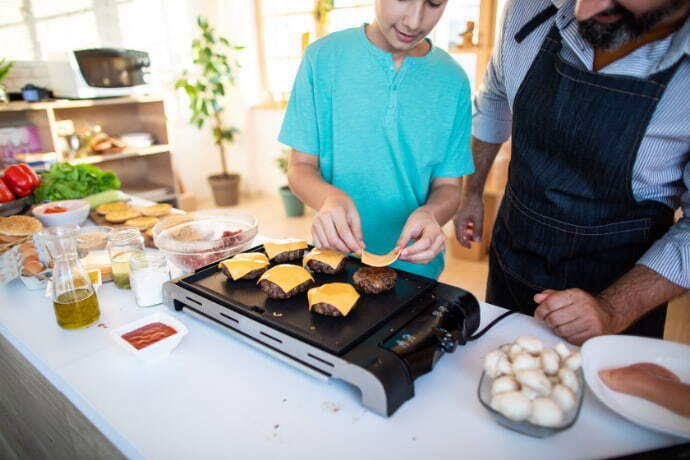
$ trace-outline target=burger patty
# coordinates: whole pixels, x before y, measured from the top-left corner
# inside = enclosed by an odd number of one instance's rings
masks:
[[[267,267],[257,269],[249,272],[243,276],[237,279],[244,279],[246,280],[255,279],[262,275],[270,267],[266,266]],[[235,279],[231,276],[230,272],[225,265],[221,265],[221,269],[224,274],[230,279]]]
[[[394,269],[387,267],[363,267],[356,271],[353,276],[353,284],[358,290],[365,294],[378,294],[393,288],[397,278],[397,274]]]
[[[296,250],[286,251],[278,254],[270,261],[278,263],[283,263],[296,260],[301,258],[306,254],[307,249],[298,249]]]
[[[311,310],[316,313],[326,316],[333,317],[337,317],[342,316],[339,310],[331,304],[322,302],[321,303],[317,303],[313,305]]]
[[[312,259],[307,262],[306,268],[312,272],[329,274],[331,275],[339,273],[344,268],[346,263],[346,259],[343,259],[335,268],[323,262],[316,260]]]
[[[267,280],[261,280],[259,283],[260,289],[266,293],[270,298],[275,299],[287,299],[295,295],[305,291],[312,286],[314,282],[312,280],[308,280],[298,285],[286,293],[281,287],[271,281]]]

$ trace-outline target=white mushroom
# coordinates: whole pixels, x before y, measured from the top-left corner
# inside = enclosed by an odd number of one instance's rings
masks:
[[[526,419],[530,416],[532,409],[532,402],[524,395],[519,391],[512,391],[500,393],[493,398],[491,403],[491,407],[498,411],[509,419],[516,421],[521,421]]]
[[[576,400],[575,395],[568,387],[562,384],[558,384],[553,387],[551,397],[559,406],[564,412],[568,412],[574,408],[576,404]]]
[[[579,350],[571,354],[566,358],[564,359],[563,366],[571,370],[575,371],[581,367],[582,361],[582,356]]]
[[[520,353],[524,351],[524,350],[521,346],[514,343],[510,346],[510,348],[508,352],[508,357],[510,358],[511,362],[515,356]]]
[[[533,400],[541,396],[538,393],[527,386],[523,386],[520,391],[531,400]]]
[[[548,396],[553,386],[541,369],[530,369],[516,372],[515,376],[518,382],[524,387],[528,387],[539,394],[541,396]]]
[[[490,378],[495,378],[500,376],[500,372],[498,363],[501,358],[506,356],[504,353],[498,350],[495,350],[488,353],[484,358],[484,370]]]
[[[532,369],[541,369],[541,363],[540,359],[529,354],[525,352],[521,352],[513,357],[512,362],[512,368],[513,374],[523,370]]]
[[[570,389],[573,393],[577,394],[579,387],[579,380],[575,372],[570,369],[566,368],[561,368],[558,372],[558,376],[561,383]]]
[[[532,412],[528,419],[528,421],[534,424],[547,427],[554,427],[560,425],[563,420],[563,412],[556,402],[549,398],[536,398],[532,403]]]
[[[495,395],[499,393],[510,391],[519,390],[520,386],[513,376],[503,376],[494,380],[492,384],[492,395]]]
[[[541,354],[541,360],[542,368],[547,375],[556,375],[560,366],[560,357],[557,352],[550,348],[545,348]]]
[[[498,367],[499,375],[513,375],[512,366],[508,356],[504,355],[500,357],[498,363]]]
[[[524,350],[533,355],[538,355],[542,352],[543,348],[543,344],[537,337],[530,335],[522,335],[516,339],[515,343],[522,347]]]
[[[569,356],[571,352],[570,351],[567,346],[562,342],[560,342],[556,345],[555,350],[559,355],[562,359],[564,359]]]

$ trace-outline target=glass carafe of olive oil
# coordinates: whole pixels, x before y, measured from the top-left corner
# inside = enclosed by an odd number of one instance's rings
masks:
[[[69,329],[85,328],[95,322],[100,316],[99,303],[94,289],[86,271],[80,263],[77,255],[76,239],[79,229],[78,225],[66,225],[46,228],[42,231],[40,237],[45,244],[55,264],[53,271],[53,301],[56,318],[58,323],[62,328]]]

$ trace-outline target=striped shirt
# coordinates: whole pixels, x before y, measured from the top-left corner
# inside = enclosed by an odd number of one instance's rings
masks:
[[[683,216],[660,240],[656,241],[638,262],[655,271],[674,283],[690,289],[690,17],[679,30],[662,40],[647,44],[600,70],[601,74],[613,74],[644,78],[668,68],[679,60],[684,59],[657,106],[640,146],[633,170],[632,186],[636,201],[653,200],[658,201],[675,209],[682,207]],[[563,39],[561,57],[571,64],[592,71],[595,49],[579,35],[574,12],[576,0],[509,0],[504,11],[501,34],[482,84],[474,100],[473,136],[485,142],[502,144],[511,136],[512,108],[516,94],[554,21],[559,29]],[[519,29],[551,3],[559,8],[557,15],[537,28],[520,44],[513,39]]]

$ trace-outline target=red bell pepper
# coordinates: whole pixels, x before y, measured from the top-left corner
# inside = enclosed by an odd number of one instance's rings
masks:
[[[40,182],[36,173],[27,165],[23,164],[11,165],[7,168],[3,177],[4,181],[11,192],[17,197],[22,197],[30,195]]]
[[[16,199],[2,178],[0,178],[0,203],[1,203],[12,201]]]

